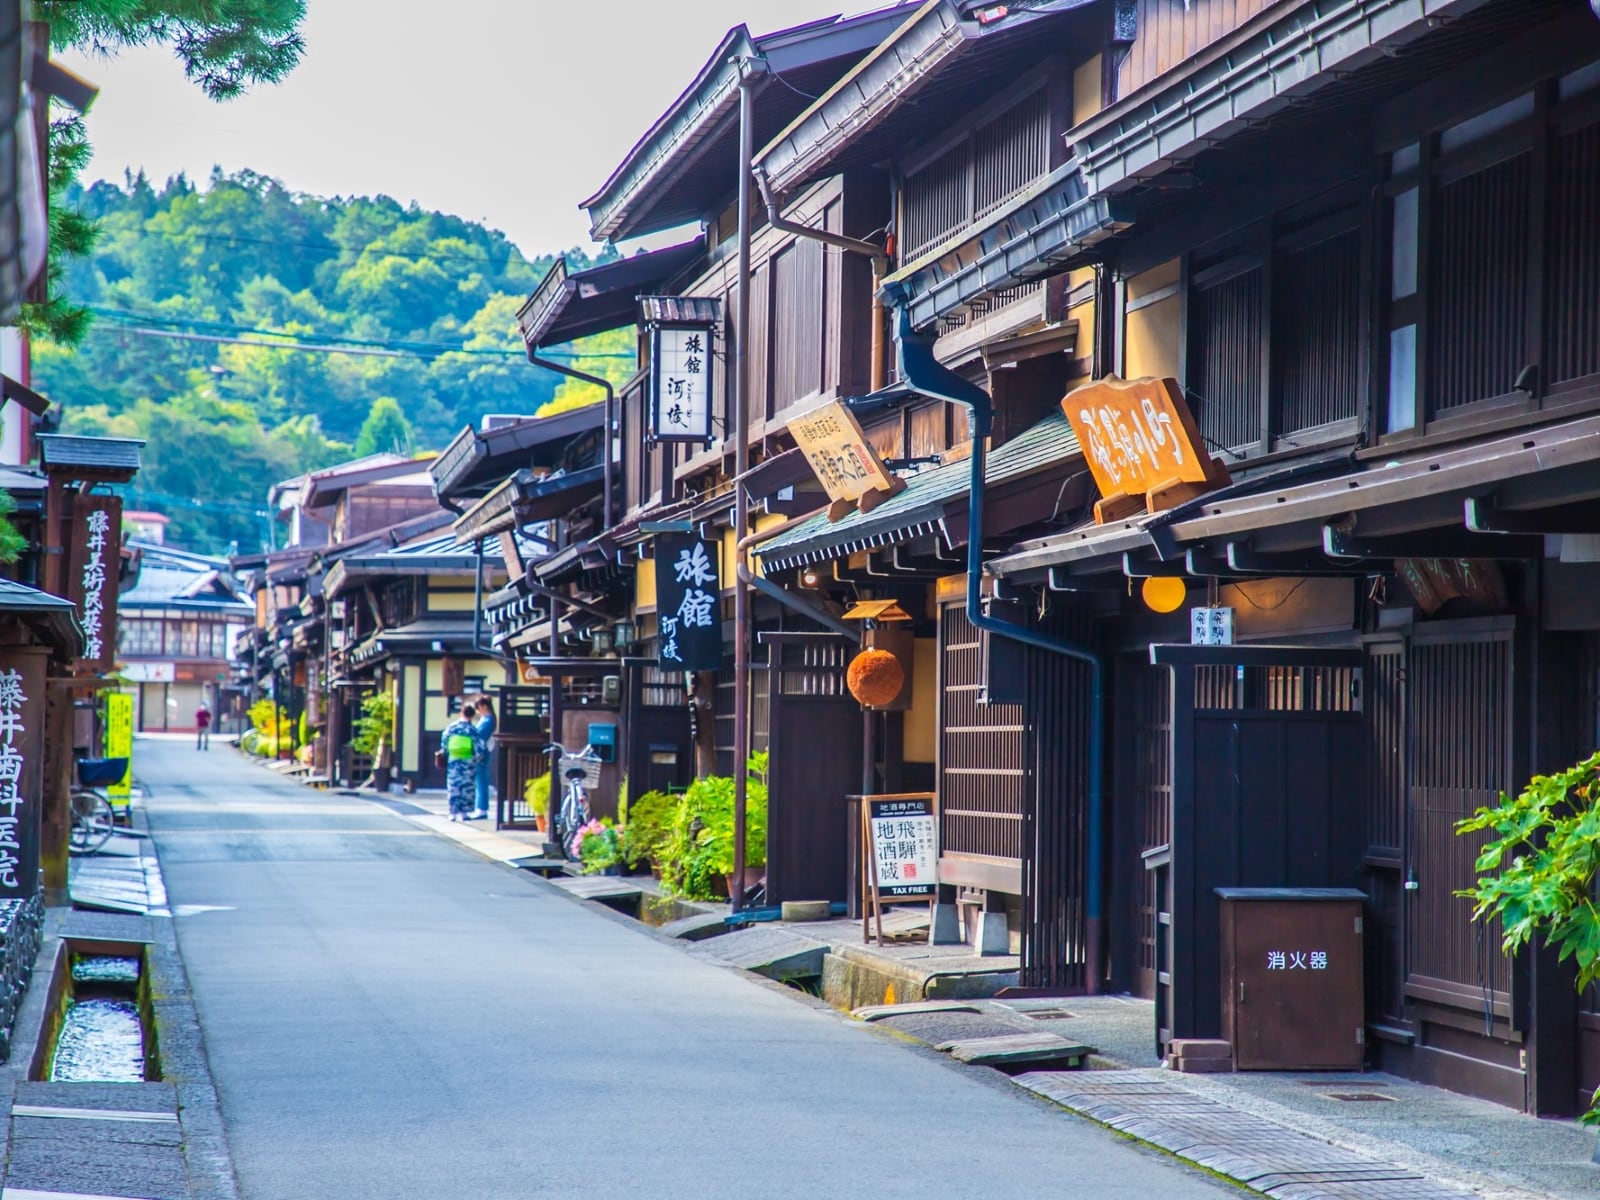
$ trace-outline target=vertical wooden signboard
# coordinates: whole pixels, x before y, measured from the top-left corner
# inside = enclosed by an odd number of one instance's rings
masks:
[[[35,647],[0,648],[0,900],[26,900],[39,888],[39,853],[43,798],[47,650]]]
[[[920,902],[930,905],[930,924],[937,893],[938,830],[933,794],[913,793],[862,797],[861,860],[864,878],[861,893],[865,899],[862,909],[863,941],[871,941],[875,922],[877,943],[883,944],[882,912],[886,904]]]

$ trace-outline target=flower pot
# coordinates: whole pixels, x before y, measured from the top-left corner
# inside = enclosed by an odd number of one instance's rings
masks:
[[[534,814],[534,821],[537,832],[544,833],[548,832],[548,817],[544,814]]]
[[[658,881],[662,879],[663,875],[663,871],[661,866],[652,862],[650,865],[650,873],[653,879]]]

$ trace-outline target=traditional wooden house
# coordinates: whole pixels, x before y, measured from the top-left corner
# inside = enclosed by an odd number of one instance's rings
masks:
[[[183,552],[163,545],[133,541],[128,544],[140,557],[135,585],[120,596],[117,629],[117,658],[121,679],[132,687],[134,697],[134,728],[142,732],[194,731],[197,708],[203,703],[218,719],[217,731],[223,731],[222,716],[238,717],[224,708],[223,695],[231,670],[232,646],[251,623],[255,612],[227,561]]]
[[[1105,495],[1101,514],[986,563],[991,586],[1033,611],[1067,603],[1086,615],[1104,671],[1104,742],[1085,746],[1077,725],[1037,708],[1032,718],[1071,747],[1078,779],[1104,754],[1103,784],[1071,802],[1065,839],[1039,843],[1033,872],[1069,919],[1041,929],[1028,965],[1040,985],[1123,987],[1155,997],[1160,1038],[1221,1034],[1219,887],[1359,887],[1366,896],[1366,1020],[1349,1034],[1382,1067],[1542,1113],[1567,1113],[1600,1082],[1600,1019],[1567,970],[1539,951],[1508,959],[1456,892],[1473,884],[1474,845],[1454,825],[1477,806],[1595,748],[1597,609],[1586,600],[1593,565],[1600,394],[1600,21],[1582,4],[1489,1],[1416,10],[1398,3],[1229,5],[1138,0],[1103,55],[1099,101],[1066,132],[1083,195],[1069,211],[1111,233],[1093,246],[1105,374],[1176,382],[1135,391],[1150,413],[1194,422],[1189,448],[1226,468],[1185,489]],[[1102,384],[1069,396],[1068,415],[1091,426],[1128,391]],[[1194,609],[1232,613],[1232,644],[1191,646]],[[941,265],[908,277],[896,302],[913,307],[939,290]],[[1091,446],[1091,460],[1121,470],[1142,451],[1113,440]]]
[[[520,611],[504,642],[552,681],[555,733],[579,744],[595,710],[611,710],[624,730],[618,773],[651,786],[681,786],[698,774],[734,772],[733,629],[728,599],[742,553],[733,534],[732,468],[738,455],[729,408],[737,291],[737,208],[742,172],[738,113],[745,94],[753,137],[769,138],[877,45],[905,16],[899,8],[851,18],[832,18],[759,38],[734,28],[679,99],[656,121],[597,193],[584,202],[596,237],[625,241],[698,220],[704,233],[692,241],[574,274],[558,263],[518,315],[531,358],[589,332],[633,326],[639,331],[642,372],[619,390],[605,461],[616,460],[615,477],[586,508],[569,510],[562,545],[530,566],[528,585],[544,603]],[[754,237],[748,354],[758,367],[748,408],[747,447],[761,458],[788,418],[825,398],[871,391],[874,347],[870,257],[838,251],[847,242],[859,252],[888,191],[883,176],[869,172],[856,179],[829,178],[799,192]],[[714,635],[706,658],[688,672],[665,665],[654,556],[660,539],[695,534],[702,562],[717,564],[718,589],[703,606]],[[695,398],[691,405],[652,404],[650,363],[663,363],[668,344]],[[819,628],[811,617],[763,598],[754,621],[770,633]],[[751,745],[768,745],[765,670],[755,672]],[[843,857],[824,855],[825,887],[797,880],[793,895],[816,896],[843,886]],[[586,630],[599,631],[602,645],[624,649],[622,659],[572,654]],[[699,422],[693,438],[676,439],[669,425],[692,407]],[[773,71],[774,85],[750,92],[748,74],[757,69]],[[824,834],[831,846],[842,838],[843,811]],[[818,669],[837,687],[841,666],[832,663]],[[606,677],[618,679],[614,700],[606,696]],[[797,842],[796,863],[813,857]]]

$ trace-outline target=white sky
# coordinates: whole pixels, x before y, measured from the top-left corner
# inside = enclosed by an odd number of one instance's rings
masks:
[[[102,88],[87,120],[95,154],[85,178],[121,180],[124,170],[142,168],[157,184],[180,170],[202,183],[216,164],[229,171],[246,167],[277,178],[294,190],[323,195],[384,194],[486,223],[507,233],[528,256],[589,244],[587,220],[576,204],[594,191],[659,113],[684,89],[729,28],[743,21],[757,35],[837,12],[879,7],[868,0],[320,0],[309,0],[303,62],[284,82],[222,105],[207,100],[166,49],[129,50],[114,60],[59,56]]]

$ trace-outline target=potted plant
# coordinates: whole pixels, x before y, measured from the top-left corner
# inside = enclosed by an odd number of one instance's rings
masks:
[[[731,777],[711,776],[696,780],[685,793],[675,815],[670,839],[664,855],[662,880],[667,893],[687,899],[707,900],[724,898],[729,894],[733,865],[733,823],[734,781]],[[766,753],[753,755],[747,764],[745,879],[736,882],[747,886],[765,863],[767,806]]]
[[[672,837],[673,825],[681,798],[654,790],[645,793],[630,805],[623,834],[623,860],[632,870],[648,866],[657,878],[661,878],[661,865]]]
[[[541,832],[548,832],[550,793],[551,795],[551,778],[548,772],[543,772],[526,781],[524,785],[524,800],[533,812],[536,828]]]
[[[371,756],[373,766],[370,781],[379,792],[387,791],[390,776],[389,741],[394,725],[395,713],[393,698],[388,691],[379,691],[365,698],[362,702],[361,715],[355,722],[355,735],[351,741],[352,748],[361,754]]]
[[[622,858],[622,831],[607,818],[599,820],[592,820],[579,828],[576,838],[576,850],[584,874],[619,875]]]

